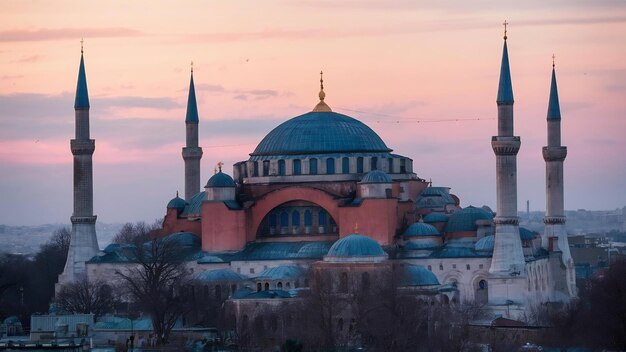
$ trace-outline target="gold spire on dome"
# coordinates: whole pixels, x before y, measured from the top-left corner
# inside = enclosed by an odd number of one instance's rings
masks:
[[[179,197],[179,193],[177,189],[176,194],[177,199]]]
[[[507,40],[507,26],[509,23],[505,20],[503,24],[504,26],[504,40]]]
[[[320,102],[314,107],[313,112],[332,112],[331,108],[324,102],[325,96],[324,88],[323,83],[323,71],[320,71],[320,89],[319,96]]]
[[[219,172],[222,172],[222,168],[224,164],[224,163],[220,161],[220,162],[217,163],[217,166],[219,170]]]

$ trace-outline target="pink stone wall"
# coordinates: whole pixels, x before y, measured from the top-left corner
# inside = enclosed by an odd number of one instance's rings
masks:
[[[202,208],[201,212],[202,216],[202,250],[208,251],[240,250],[246,245],[246,219],[244,210],[231,210],[222,202],[210,202],[206,201],[202,203]]]
[[[173,233],[180,232],[190,232],[200,237],[201,237],[201,221],[190,221],[185,218],[178,218],[178,213],[176,209],[168,209],[163,223],[163,228],[162,235],[165,236]]]
[[[398,201],[393,197],[388,199],[364,199],[362,204],[358,207],[346,207],[340,208],[340,217],[338,222],[340,231],[340,237],[344,237],[355,232],[355,225],[358,225],[358,232],[369,236],[376,240],[379,244],[384,245],[391,244],[395,235],[397,227],[397,207]]]

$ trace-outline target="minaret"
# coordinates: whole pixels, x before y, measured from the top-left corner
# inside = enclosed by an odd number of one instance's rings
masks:
[[[74,209],[71,217],[72,227],[70,245],[64,270],[59,279],[59,285],[80,279],[86,275],[86,262],[98,254],[99,250],[95,227],[96,217],[93,213],[93,185],[92,156],[95,149],[95,140],[90,139],[89,120],[89,112],[90,108],[84,63],[82,41],[81,42],[81,56],[75,101],[75,139],[72,139],[70,145],[73,156],[74,182]]]
[[[554,56],[553,54],[552,76],[547,116],[547,146],[543,147],[543,157],[546,163],[546,213],[544,219],[545,229],[542,238],[542,248],[551,251],[560,251],[562,263],[567,269],[567,282],[570,296],[575,296],[575,279],[573,269],[573,263],[571,255],[565,225],[563,174],[563,163],[567,154],[567,148],[561,145],[561,118],[555,71]]]
[[[185,123],[186,125],[186,146],[182,148],[182,154],[185,164],[185,199],[188,203],[194,195],[200,192],[200,160],[203,154],[202,149],[198,145],[198,125],[199,121],[193,77],[193,61],[191,67],[191,76]]]
[[[519,136],[514,136],[513,105],[514,103],[507,47],[507,35],[506,28],[507,22],[505,22],[504,44],[497,98],[498,114],[498,135],[492,138],[492,147],[496,156],[497,205],[496,216],[494,220],[496,229],[493,256],[489,272],[497,276],[508,276],[513,277],[523,275],[525,262],[519,232],[517,210],[517,173],[516,156],[519,150],[521,142]]]

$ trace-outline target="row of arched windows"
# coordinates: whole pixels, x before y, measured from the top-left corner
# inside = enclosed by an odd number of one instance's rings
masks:
[[[338,233],[337,225],[334,220],[323,208],[316,206],[292,206],[290,207],[279,207],[271,211],[262,221],[257,232],[257,236],[285,234],[307,234]]]

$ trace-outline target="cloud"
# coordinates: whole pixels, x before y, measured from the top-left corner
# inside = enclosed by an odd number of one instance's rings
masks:
[[[279,92],[275,90],[267,89],[257,89],[247,90],[235,89],[233,90],[227,89],[221,85],[215,84],[196,84],[196,90],[204,92],[214,93],[233,94],[233,99],[240,100],[247,100],[251,98],[258,100],[279,96]],[[181,91],[188,91],[188,88],[184,87]],[[287,92],[283,94],[288,96],[292,93]]]
[[[37,62],[41,60],[44,56],[40,55],[34,55],[30,56],[26,56],[12,62],[19,63],[24,63]]]
[[[195,87],[198,91],[215,92],[224,92],[225,90],[223,86],[222,85],[204,84],[199,84],[195,85]],[[185,88],[182,90],[187,91],[188,89],[189,88]]]
[[[0,76],[0,79],[3,80],[9,80],[22,78],[25,76],[21,75],[2,75],[4,76]]]
[[[70,39],[82,38],[83,37],[90,38],[113,37],[127,37],[143,35],[143,33],[134,29],[119,27],[111,27],[109,28],[63,28],[53,29],[45,28],[34,30],[12,30],[0,31],[0,42],[12,42],[35,41],[44,41]]]
[[[246,100],[248,99],[247,95],[243,94],[238,94],[233,97],[233,99],[240,100]]]

